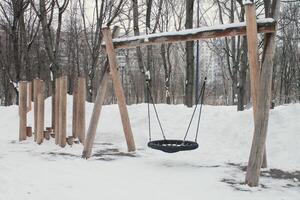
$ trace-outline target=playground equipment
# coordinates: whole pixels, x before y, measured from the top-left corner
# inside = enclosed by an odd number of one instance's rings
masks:
[[[76,139],[78,138],[78,142],[84,143],[85,137],[85,103],[86,89],[85,78],[79,77],[75,82],[73,90],[73,116],[72,136],[67,136],[67,77],[63,76],[55,80],[55,95],[51,98],[55,98],[55,105],[54,107],[55,111],[54,122],[51,127],[45,127],[45,112],[44,103],[45,99],[44,92],[44,82],[39,79],[34,79],[33,82],[29,82],[23,81],[19,82],[19,114],[20,118],[19,133],[19,141],[26,140],[27,137],[31,137],[34,133],[34,141],[38,144],[42,144],[45,139],[49,141],[51,137],[55,139],[55,143],[63,148],[67,144],[72,145],[74,142],[77,143]],[[31,111],[32,99],[34,104],[34,131],[31,127],[27,126],[27,113]],[[33,89],[33,95],[31,94]]]
[[[156,108],[151,91],[149,87],[150,83],[150,77],[148,77],[146,81],[147,91],[147,93],[151,100],[156,117],[158,123],[161,131],[161,133],[164,139],[162,140],[157,140],[151,141],[152,138],[151,133],[150,103],[148,100],[148,114],[149,134],[149,138],[148,147],[168,153],[175,153],[181,151],[185,151],[194,150],[198,148],[199,146],[197,142],[198,135],[199,133],[199,129],[201,116],[203,103],[204,99],[206,82],[207,78],[206,77],[201,88],[201,91],[196,100],[196,105],[194,109],[185,134],[183,140],[174,140],[166,139],[166,138],[163,127]],[[200,105],[197,123],[197,127],[194,141],[188,141],[186,140],[193,120],[199,103],[200,103]]]
[[[241,35],[247,36],[248,50],[248,57],[250,69],[251,94],[253,103],[254,129],[254,135],[248,165],[246,179],[246,183],[251,186],[257,186],[259,178],[260,171],[265,153],[265,146],[271,98],[271,92],[272,72],[275,44],[275,40],[277,25],[276,20],[278,19],[280,4],[280,0],[273,1],[272,11],[269,16],[274,18],[256,19],[256,7],[253,0],[248,0],[244,2],[246,14],[246,22],[229,24],[174,32],[170,32],[123,38],[113,39],[110,28],[104,28],[102,32],[109,63],[110,72],[106,72],[99,88],[91,120],[83,153],[84,158],[90,157],[97,126],[101,111],[101,107],[103,103],[109,74],[110,73],[112,78],[122,120],[123,127],[129,151],[135,151],[135,146],[123,92],[119,78],[116,55],[115,50],[122,48],[135,48],[139,46],[152,45],[163,43],[181,42],[186,41],[217,38],[224,37],[229,37]],[[259,64],[258,47],[258,33],[265,33],[264,52],[262,59],[261,68]]]
[[[102,105],[103,104],[109,75],[112,79],[115,93],[118,100],[118,104],[127,145],[129,151],[135,151],[135,145],[121,82],[119,77],[117,61],[115,50],[122,48],[135,48],[139,46],[167,43],[206,39],[225,37],[231,37],[241,35],[246,35],[248,44],[248,57],[250,69],[251,93],[253,105],[254,127],[254,135],[248,164],[246,178],[246,183],[251,186],[257,186],[264,155],[271,98],[271,88],[276,31],[280,5],[280,0],[273,1],[272,12],[268,14],[274,18],[256,19],[256,8],[253,0],[245,0],[246,22],[238,23],[173,32],[145,35],[126,38],[112,39],[112,34],[110,28],[103,28],[102,33],[108,59],[106,71],[102,79],[97,95],[91,119],[88,130],[83,152],[83,158],[90,158],[98,123],[100,117]],[[55,124],[54,130],[56,142],[63,146],[65,145],[66,137],[65,125],[66,121],[66,114],[65,110],[66,104],[65,96],[66,92],[66,82],[60,81],[63,86],[56,90],[56,94],[61,94],[58,100],[56,100]],[[26,139],[26,98],[27,96],[26,83],[20,82],[20,140]],[[41,95],[35,96],[35,101],[38,107],[36,114],[39,125],[35,129],[35,135],[38,141],[42,140],[43,120],[43,98]],[[258,33],[265,33],[264,50],[262,57],[262,66],[259,65],[258,46]],[[152,146],[160,147],[166,144],[177,144],[177,141],[165,141],[163,142],[158,142]],[[197,146],[192,143],[193,149]],[[78,119],[77,123],[84,120]],[[188,143],[183,146],[188,146]]]

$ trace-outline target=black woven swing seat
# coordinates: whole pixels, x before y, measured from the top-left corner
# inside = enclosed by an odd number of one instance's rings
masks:
[[[160,150],[167,153],[175,153],[181,151],[188,151],[192,150],[197,149],[199,145],[197,144],[199,143],[191,141],[175,140],[157,140],[153,141],[150,141],[147,146],[153,149]]]

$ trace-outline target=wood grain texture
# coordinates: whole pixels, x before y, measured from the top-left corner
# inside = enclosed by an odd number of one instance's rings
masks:
[[[77,77],[75,81],[74,79],[73,92],[73,103],[72,120],[72,136],[75,138],[79,137],[78,136],[78,130],[77,126],[78,120],[77,122],[78,116],[77,118],[78,112],[78,79]]]
[[[113,44],[111,31],[108,27],[102,30],[102,32],[103,38],[105,42],[106,46],[106,51],[108,56],[110,69],[110,72],[113,83],[115,93],[118,101],[118,105],[121,117],[121,119],[126,140],[127,144],[128,151],[135,151],[135,144],[133,136],[128,113],[127,107],[123,90],[118,70],[117,60],[116,55]]]
[[[264,155],[267,133],[269,114],[271,99],[271,89],[272,79],[273,65],[273,61],[275,50],[275,46],[276,31],[275,33],[267,34],[265,36],[265,43],[262,60],[262,65],[259,80],[259,88],[257,92],[257,111],[255,119],[255,126],[253,139],[249,158],[245,183],[252,187],[258,186],[259,182],[260,173]],[[280,5],[280,0],[276,1],[273,1],[273,6],[271,7],[275,10],[272,11],[274,19],[277,20],[279,15]]]
[[[79,77],[78,80],[78,91],[77,114],[77,132],[79,141],[83,144],[84,144],[85,138],[85,108],[86,90],[86,79],[83,77]]]
[[[36,140],[37,144],[42,144],[44,137],[44,82],[42,81],[40,81],[40,85],[37,92],[37,134],[36,132],[37,137]]]
[[[87,159],[91,157],[92,149],[96,134],[97,127],[99,122],[101,110],[102,110],[102,106],[104,102],[107,88],[109,77],[109,72],[105,72],[97,92],[97,94],[94,105],[93,110],[88,129],[84,145],[84,149],[82,155],[83,158]]]
[[[95,139],[97,127],[99,122],[101,112],[103,103],[104,103],[107,88],[109,77],[109,64],[107,59],[105,65],[105,70],[98,89],[97,94],[94,105],[92,114],[87,133],[84,145],[84,149],[82,155],[83,158],[87,159],[91,157],[93,144]],[[113,33],[114,37],[117,37],[119,32],[117,27],[114,27],[114,29]]]
[[[27,130],[26,131],[27,123],[27,83],[26,81],[22,81],[20,82],[19,83],[19,141],[21,141],[26,140],[26,136]]]
[[[60,86],[61,78],[56,78],[55,83],[55,94],[56,92],[55,97],[55,124],[54,128],[55,140],[55,144],[58,144],[59,142],[59,118],[60,102],[60,92],[61,84]]]
[[[37,135],[37,114],[38,106],[38,102],[37,98],[39,90],[40,90],[41,80],[39,79],[34,79],[33,82],[33,93],[34,109],[34,140],[36,143]]]
[[[151,45],[159,44],[164,43],[171,43],[188,41],[217,38],[224,37],[229,37],[241,35],[246,35],[246,23],[239,23],[237,24],[221,25],[204,28],[195,29],[190,33],[185,30],[174,32],[159,34],[151,34],[146,36],[134,37],[129,37],[125,40],[121,38],[115,39],[113,41],[114,47],[115,49],[124,48],[134,48],[138,46]],[[274,21],[258,21],[257,26],[258,33],[270,33],[275,32],[276,22]]]
[[[60,92],[59,111],[59,144],[61,147],[65,147],[66,145],[66,139],[67,131],[66,127],[67,123],[67,77],[65,76],[61,78],[60,85],[61,85]]]

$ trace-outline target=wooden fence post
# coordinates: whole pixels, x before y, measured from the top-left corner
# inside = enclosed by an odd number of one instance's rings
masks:
[[[36,140],[37,144],[42,144],[44,137],[44,82],[42,81],[40,81],[40,86],[37,92],[38,92],[37,95],[37,131],[36,136],[37,134],[37,138]]]
[[[105,40],[106,47],[106,51],[108,56],[110,68],[111,77],[113,81],[114,89],[116,96],[118,100],[119,111],[120,111],[123,128],[123,132],[124,131],[128,149],[128,151],[135,151],[135,144],[130,123],[127,107],[124,94],[119,75],[117,61],[116,55],[112,39],[112,34],[110,29],[105,27],[102,31],[104,42]]]
[[[19,82],[19,141],[26,140],[26,135],[27,129],[26,131],[27,123],[27,83],[26,81],[23,81]]]
[[[60,136],[59,129],[59,118],[60,102],[60,90],[61,86],[60,81],[61,83],[61,78],[56,78],[55,83],[55,124],[54,128],[55,140],[55,144],[59,144],[59,134]]]
[[[84,144],[85,138],[85,109],[86,91],[86,79],[83,77],[79,77],[78,80],[78,93],[77,112],[77,133],[79,140],[82,144]]]
[[[66,116],[67,108],[66,109],[67,103],[67,77],[65,76],[61,78],[60,86],[61,85],[60,91],[60,95],[59,108],[60,106],[59,113],[59,144],[61,147],[65,147],[66,145],[66,126],[67,120]]]

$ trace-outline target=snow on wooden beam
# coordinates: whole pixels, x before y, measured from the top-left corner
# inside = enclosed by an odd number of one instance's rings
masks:
[[[172,43],[177,42],[197,40],[204,39],[210,39],[214,38],[235,36],[242,35],[246,35],[246,25],[245,21],[240,23],[234,23],[230,24],[213,26],[179,31],[172,32],[168,32],[153,34],[148,35],[119,38],[113,40],[114,47],[117,49],[122,48],[133,48],[138,46],[159,44],[160,43]],[[270,33],[275,32],[276,28],[276,21],[271,18],[261,19],[257,20],[258,33]]]

